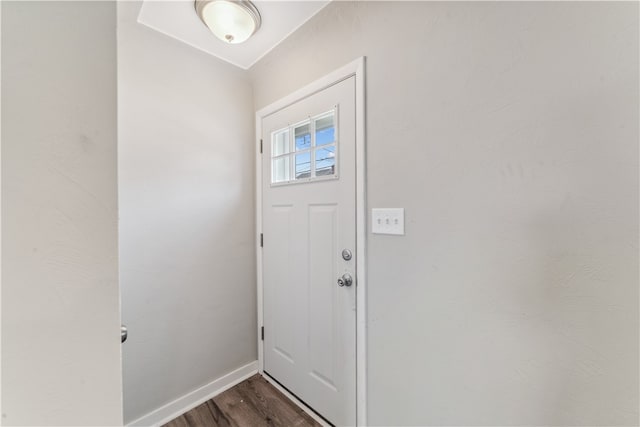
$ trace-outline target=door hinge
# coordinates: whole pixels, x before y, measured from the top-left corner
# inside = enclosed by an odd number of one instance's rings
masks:
[[[261,138],[260,143],[260,153],[263,153],[263,141]]]
[[[264,341],[264,326],[262,326],[261,329],[261,340]]]
[[[261,233],[260,236],[260,247],[263,247],[264,242],[263,233]]]

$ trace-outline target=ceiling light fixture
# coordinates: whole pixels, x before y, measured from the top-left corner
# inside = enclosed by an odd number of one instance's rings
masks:
[[[225,42],[235,44],[244,42],[252,36],[261,26],[261,17],[259,11],[252,2],[244,0],[195,0],[195,7],[197,14],[214,35]]]

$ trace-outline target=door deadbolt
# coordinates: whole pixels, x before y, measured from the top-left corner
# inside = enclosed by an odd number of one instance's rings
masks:
[[[344,286],[348,287],[352,285],[353,283],[353,279],[351,275],[347,273],[344,274],[344,275],[337,280],[337,282],[340,287],[344,287]]]
[[[352,259],[352,253],[350,250],[346,249],[345,248],[342,252],[342,256],[345,261],[348,261]]]

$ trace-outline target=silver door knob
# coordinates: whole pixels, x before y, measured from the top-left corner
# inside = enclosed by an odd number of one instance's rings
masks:
[[[353,279],[351,275],[347,273],[344,274],[344,275],[337,280],[338,285],[341,287],[347,286],[348,287],[352,285],[353,283]]]
[[[126,340],[128,336],[128,331],[126,326],[125,325],[121,325],[121,343],[124,343]]]

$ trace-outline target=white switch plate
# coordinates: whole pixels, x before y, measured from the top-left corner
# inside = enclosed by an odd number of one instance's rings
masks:
[[[404,208],[372,208],[372,233],[376,234],[405,235],[404,226]]]

